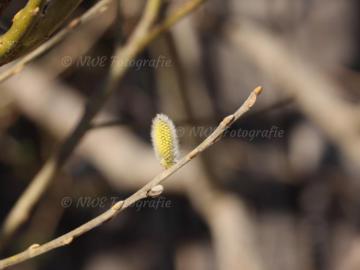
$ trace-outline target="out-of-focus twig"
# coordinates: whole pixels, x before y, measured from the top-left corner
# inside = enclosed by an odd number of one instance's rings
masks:
[[[116,61],[113,62],[105,87],[100,91],[96,92],[91,98],[85,109],[84,113],[78,124],[58,150],[51,156],[38,173],[10,212],[5,221],[2,231],[1,237],[3,242],[13,234],[21,224],[26,221],[31,210],[36,203],[47,188],[51,181],[70,156],[84,135],[91,127],[91,123],[93,119],[101,109],[109,97],[115,90],[119,81],[126,73],[128,66],[123,63],[128,63],[133,59],[150,43],[158,36],[172,26],[178,21],[201,5],[206,0],[193,0],[186,3],[166,19],[158,26],[152,29],[151,28],[155,21],[161,5],[161,0],[153,0],[148,2],[142,19],[127,44],[116,49],[115,56]]]
[[[15,59],[24,55],[41,44],[60,27],[80,4],[83,0],[64,0],[60,1],[54,0],[50,1],[46,0],[28,0],[25,6],[20,10],[16,14],[12,19],[12,22],[10,27],[4,34],[0,35],[0,66],[10,62]]]
[[[77,90],[58,80],[54,80],[47,70],[32,65],[31,69],[26,69],[17,77],[2,83],[4,100],[7,96],[20,112],[30,119],[56,141],[63,141],[78,121],[81,116],[85,98],[80,95]],[[154,157],[153,151],[149,144],[138,138],[127,124],[109,128],[92,129],[81,141],[74,154],[93,164],[109,183],[114,190],[130,192],[145,184],[148,176],[156,174],[161,167]],[[167,192],[182,192],[182,184],[181,179],[195,177],[193,167],[188,167],[173,176],[174,180],[167,187]],[[93,124],[116,118],[114,114],[107,110],[103,110],[94,119]],[[142,163],[141,170],[129,170],[132,165],[138,161],[140,155]],[[69,166],[70,172],[74,166],[71,162]],[[101,141],[101,147],[98,146]]]
[[[210,230],[213,248],[215,253],[216,270],[238,269],[257,270],[263,269],[261,257],[256,246],[255,235],[252,222],[252,217],[242,199],[221,188],[212,170],[214,165],[205,155],[201,155],[196,161],[192,162],[192,167],[196,173],[196,177],[189,177],[184,179],[184,190],[193,206],[205,221]],[[196,126],[196,118],[205,116],[215,119],[211,105],[207,100],[207,96],[200,70],[200,53],[199,42],[193,29],[193,21],[188,17],[180,29],[176,28],[172,29],[172,36],[160,37],[150,48],[156,58],[162,55],[174,60],[173,68],[160,68],[156,70],[158,90],[162,111],[169,114],[173,119],[186,119],[190,122],[190,126]],[[189,135],[182,139],[182,143],[188,142],[193,148],[201,142],[201,137]],[[188,49],[185,43],[191,43]]]
[[[56,50],[51,50],[40,59],[36,60],[36,64],[40,66],[54,77],[54,78],[69,68],[74,67],[79,67],[79,62],[77,61],[87,53],[98,42],[101,37],[109,28],[117,18],[115,8],[117,3],[113,2],[110,2],[107,7],[106,11],[96,17],[96,20],[91,20],[86,23],[82,23],[81,29],[68,34],[61,43],[56,45]],[[76,47],[72,45],[76,43]],[[69,62],[64,61],[65,58]]]
[[[89,129],[93,119],[105,103],[107,99],[114,91],[119,81],[123,76],[127,69],[127,65],[123,65],[134,58],[144,47],[143,40],[150,30],[156,19],[161,6],[161,0],[152,0],[147,3],[143,16],[133,34],[125,46],[120,46],[116,49],[115,56],[120,61],[114,61],[112,65],[104,88],[94,94],[90,99],[86,107],[82,117],[72,132],[61,146],[48,160],[33,179],[31,183],[14,206],[5,220],[1,233],[1,237],[2,243],[5,243],[28,217],[31,210],[47,188],[53,178],[64,164],[84,135]]]
[[[169,177],[188,163],[208,148],[220,140],[224,132],[236,121],[253,107],[256,102],[258,95],[260,95],[262,91],[262,87],[258,87],[252,91],[252,92],[248,98],[236,112],[224,118],[223,120],[211,135],[207,138],[199,145],[173,166],[159,174],[148,183],[125,200],[118,202],[112,206],[112,208],[95,218],[70,232],[51,241],[43,245],[35,244],[31,246],[25,251],[0,261],[0,270],[22,262],[45,253],[62,246],[68,245],[73,242],[74,239],[99,226],[108,221],[139,200],[149,197],[154,189],[165,181]]]
[[[66,36],[80,25],[87,22],[93,18],[99,13],[104,11],[108,4],[113,0],[102,0],[91,8],[85,14],[78,18],[70,22],[68,26],[63,29],[54,36],[49,40],[42,45],[19,60],[12,66],[1,73],[0,74],[0,82],[5,80],[20,72],[25,66],[27,64],[53,47],[62,41]]]
[[[294,100],[300,108],[313,122],[317,124],[331,141],[336,144],[347,161],[343,164],[348,165],[349,170],[356,175],[360,175],[360,138],[359,129],[360,123],[357,112],[358,108],[351,103],[346,101],[341,95],[341,88],[335,81],[320,70],[309,64],[292,53],[281,40],[275,37],[260,26],[245,20],[240,22],[237,27],[229,28],[227,33],[230,40],[246,54],[266,74],[275,80],[289,96],[294,98]]]

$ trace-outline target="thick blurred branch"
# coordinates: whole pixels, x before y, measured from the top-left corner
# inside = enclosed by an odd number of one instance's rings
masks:
[[[162,33],[171,27],[179,20],[191,12],[204,2],[204,0],[194,0],[186,3],[166,19],[163,23],[156,27],[151,29],[157,17],[160,8],[161,0],[153,0],[148,2],[144,15],[137,28],[125,46],[117,48],[115,53],[115,57],[118,61],[113,62],[105,87],[100,91],[96,92],[90,99],[86,107],[83,115],[76,127],[57,151],[47,161],[28,187],[10,212],[5,221],[2,231],[2,242],[7,239],[26,221],[31,210],[45,191],[52,180],[70,156],[84,135],[91,127],[91,123],[93,119],[101,109],[109,97],[115,90],[120,80],[125,74],[129,66],[123,63],[128,63],[138,55],[150,43]]]
[[[123,48],[120,44],[115,53],[116,59],[121,59],[121,61],[115,61],[112,65],[104,88],[94,94],[85,108],[84,114],[75,128],[62,145],[49,159],[34,178],[30,185],[25,191],[10,212],[5,221],[1,233],[1,237],[4,242],[13,235],[13,234],[27,219],[32,208],[37,202],[60,169],[66,161],[89,128],[93,119],[103,106],[110,95],[115,91],[117,84],[126,72],[127,66],[122,63],[127,63],[137,55],[143,48],[141,44],[143,37],[147,34],[157,17],[161,4],[161,0],[153,0],[148,2],[144,12],[144,15],[127,44]]]
[[[91,131],[83,139],[76,150],[75,155],[80,156],[94,165],[99,172],[107,179],[109,183],[115,190],[132,191],[145,184],[146,178],[150,175],[155,175],[160,168],[160,166],[154,156],[151,147],[135,135],[129,127],[116,125],[116,127],[96,129]],[[81,115],[84,102],[84,98],[76,92],[77,90],[52,79],[52,73],[49,77],[47,70],[40,70],[34,66],[25,70],[18,76],[7,81],[3,84],[4,92],[14,103],[17,108],[27,117],[36,123],[37,126],[44,130],[57,141],[62,141],[76,124]],[[176,192],[180,191],[180,180],[186,178],[192,177],[193,173],[186,169],[175,176],[176,179],[168,186],[168,190]],[[116,116],[105,110],[96,117],[95,122],[105,121]],[[141,170],[128,170],[132,165],[138,162],[139,156],[141,156],[142,164]],[[101,141],[101,147],[98,146]]]
[[[263,28],[249,21],[244,20],[236,27],[228,29],[228,38],[237,46],[266,74],[272,78],[283,87],[280,89],[293,98],[300,108],[311,120],[317,124],[331,141],[339,148],[346,160],[345,164],[355,176],[360,174],[360,140],[359,127],[360,123],[357,112],[357,107],[344,99],[340,94],[342,91],[340,86],[332,79],[319,69],[313,66],[308,64],[302,59],[291,52],[280,39],[275,37]]]
[[[70,33],[80,25],[85,23],[92,19],[99,13],[103,11],[109,4],[113,0],[102,0],[91,8],[84,14],[80,17],[70,22],[68,26],[59,32],[49,40],[40,46],[36,49],[25,56],[18,61],[12,66],[4,71],[0,73],[0,82],[1,82],[15,75],[21,71],[24,67],[27,64],[53,47],[59,43]]]
[[[24,8],[19,11],[14,17],[12,21],[12,25],[6,33],[0,36],[0,65],[7,63],[23,55],[43,42],[59,28],[59,27],[77,7],[81,2],[83,0],[55,0],[51,1],[43,0],[29,0]]]

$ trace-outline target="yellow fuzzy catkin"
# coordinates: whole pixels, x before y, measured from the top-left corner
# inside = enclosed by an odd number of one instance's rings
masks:
[[[178,158],[178,140],[175,127],[171,119],[167,116],[163,114],[159,114],[153,119],[151,133],[153,147],[156,155],[159,160],[161,165],[166,169],[170,167],[176,163]]]

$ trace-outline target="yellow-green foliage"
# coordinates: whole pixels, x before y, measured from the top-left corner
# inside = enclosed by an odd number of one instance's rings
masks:
[[[25,54],[46,40],[57,29],[81,2],[83,0],[54,0],[50,1],[46,0],[29,0],[25,7],[14,16],[12,25],[6,33],[0,36],[0,65],[7,63]]]
[[[170,167],[175,164],[178,158],[178,140],[175,127],[173,123],[170,118],[163,114],[158,114],[153,120],[151,134],[153,146],[156,155],[159,160],[161,165],[166,169]]]

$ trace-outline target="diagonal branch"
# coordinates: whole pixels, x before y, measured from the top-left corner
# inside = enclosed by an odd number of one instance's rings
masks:
[[[128,42],[124,47],[119,46],[116,53],[116,58],[125,61],[114,61],[106,82],[106,86],[91,97],[86,107],[83,116],[73,131],[58,151],[53,154],[38,173],[15,205],[6,219],[1,234],[3,242],[10,238],[20,225],[27,220],[29,214],[32,208],[37,202],[47,188],[51,181],[72,153],[78,143],[87,131],[92,120],[104,104],[107,98],[115,89],[115,87],[127,69],[122,63],[126,63],[136,56],[139,41],[149,30],[155,21],[160,8],[161,0],[150,0],[147,5],[143,17]]]
[[[84,14],[80,17],[70,22],[68,26],[63,29],[46,42],[37,48],[20,59],[13,65],[7,69],[0,73],[0,82],[4,81],[20,72],[27,64],[47,51],[62,41],[66,36],[80,25],[85,23],[92,19],[99,13],[103,11],[109,4],[113,0],[102,0],[91,8]]]
[[[27,219],[32,209],[39,200],[53,179],[72,153],[85,134],[91,127],[91,122],[106,102],[109,97],[116,89],[119,81],[123,78],[129,66],[123,63],[128,63],[138,55],[149,44],[161,34],[172,26],[182,18],[200,6],[206,0],[192,0],[186,3],[171,15],[161,24],[151,29],[152,24],[154,23],[160,8],[161,0],[149,0],[142,19],[134,33],[126,44],[116,50],[115,57],[116,61],[113,61],[109,75],[105,87],[93,95],[86,106],[84,114],[75,128],[58,150],[52,155],[40,170],[10,212],[6,219],[0,235],[2,244],[4,244]]]
[[[48,37],[54,33],[69,16],[79,5],[83,0],[54,0],[50,1],[46,0],[28,0],[26,6],[19,10],[13,18],[11,26],[4,34],[0,35],[0,65],[3,65],[27,53],[45,41]]]
[[[172,167],[164,171],[151,180],[150,182],[126,199],[115,204],[108,210],[102,214],[77,228],[49,242],[42,245],[34,244],[24,251],[15,255],[0,261],[0,269],[4,269],[10,266],[12,266],[33,258],[57,248],[71,244],[76,238],[101,225],[115,217],[121,212],[133,204],[140,200],[151,196],[152,193],[157,192],[157,196],[163,190],[158,188],[165,180],[180,169],[205,150],[220,140],[224,133],[234,122],[251,109],[255,103],[258,95],[262,92],[262,88],[260,87],[254,89],[248,98],[236,112],[224,118],[223,120],[211,135],[207,138],[199,145]]]

